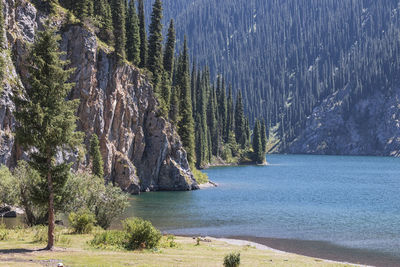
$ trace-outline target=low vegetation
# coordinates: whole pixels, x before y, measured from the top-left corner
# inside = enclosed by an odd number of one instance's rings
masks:
[[[0,229],[0,238],[4,232],[7,238],[0,240],[0,249],[5,253],[0,253],[0,266],[41,266],[61,262],[66,266],[117,266],[222,266],[227,252],[236,250],[240,255],[240,266],[342,266],[346,265],[285,253],[280,253],[270,250],[262,250],[249,246],[238,246],[215,240],[208,242],[201,241],[197,247],[196,240],[190,237],[176,237],[169,235],[162,237],[156,248],[131,251],[122,246],[117,246],[127,237],[124,231],[95,229],[89,234],[72,234],[74,230],[58,226],[55,230],[55,240],[56,250],[51,252],[40,250],[47,242],[47,228],[43,226],[24,228],[6,229],[3,225]],[[94,243],[102,244],[95,247]]]
[[[238,267],[240,264],[240,253],[238,252],[234,253],[231,253],[225,256],[224,259],[224,267]]]

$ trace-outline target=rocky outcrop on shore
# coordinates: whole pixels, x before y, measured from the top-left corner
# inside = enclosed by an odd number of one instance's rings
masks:
[[[103,159],[105,164],[104,169],[106,180],[118,185],[124,190],[131,193],[138,193],[142,191],[177,190],[190,190],[198,188],[188,163],[185,150],[173,125],[161,116],[158,110],[158,103],[153,93],[152,85],[139,69],[127,63],[118,63],[108,47],[99,42],[95,34],[87,26],[68,24],[62,13],[57,19],[51,22],[60,28],[61,39],[61,49],[66,52],[66,57],[75,71],[71,78],[75,85],[70,94],[71,99],[80,99],[78,111],[78,129],[86,133],[85,144],[87,145],[92,134],[96,133],[99,137]],[[13,89],[17,86],[26,86],[26,61],[29,46],[34,40],[35,32],[42,27],[44,20],[48,18],[45,12],[37,10],[28,0],[4,0],[8,51],[3,56],[8,63],[3,89],[0,98],[0,164],[6,164],[11,167],[15,165],[17,160],[22,157],[12,135],[15,126],[13,116],[14,105],[11,99]],[[79,159],[79,163],[74,167],[83,169],[87,164],[87,157],[79,158],[77,151],[76,155],[69,155],[69,159]]]

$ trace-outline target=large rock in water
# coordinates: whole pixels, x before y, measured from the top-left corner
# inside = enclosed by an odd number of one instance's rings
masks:
[[[149,81],[137,68],[125,63],[118,63],[105,46],[100,44],[93,32],[79,25],[63,25],[61,32],[61,49],[66,52],[66,57],[75,71],[71,78],[75,85],[69,96],[74,99],[80,99],[78,128],[86,133],[85,145],[87,145],[93,132],[99,136],[102,154],[105,164],[106,179],[118,185],[124,190],[131,193],[138,193],[142,191],[175,190],[190,190],[198,188],[190,169],[185,152],[175,128],[158,113],[158,104]],[[21,154],[15,144],[12,134],[15,122],[12,116],[14,105],[11,100],[12,88],[18,84],[23,86],[26,75],[25,64],[28,44],[33,42],[36,30],[41,27],[43,21],[47,16],[25,0],[5,0],[6,29],[9,47],[13,54],[13,61],[6,55],[2,56],[8,60],[6,82],[0,98],[0,164],[14,165]],[[62,18],[58,21],[54,21],[54,25],[62,25]],[[76,168],[81,168],[87,163],[76,164]],[[70,159],[78,156],[71,154]]]
[[[365,97],[355,102],[348,111],[347,105],[345,99],[349,97],[349,88],[347,87],[326,98],[319,106],[314,109],[313,113],[307,120],[305,128],[296,140],[290,144],[286,152],[293,153],[319,154],[334,155],[365,155],[388,156],[400,156],[400,89],[396,88],[385,94],[378,90],[373,94]]]

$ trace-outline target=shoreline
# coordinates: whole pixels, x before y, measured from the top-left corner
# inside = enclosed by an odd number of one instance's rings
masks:
[[[232,240],[236,240],[258,244],[259,246],[269,248],[275,251],[309,257],[323,260],[327,262],[334,262],[347,264],[351,264],[357,266],[391,266],[393,267],[400,266],[400,258],[398,257],[380,252],[372,251],[365,249],[350,248],[323,241],[296,240],[292,239],[255,237],[249,236],[231,236],[222,239]]]
[[[382,266],[400,267],[400,257],[398,257],[380,252],[363,249],[350,248],[323,241],[296,240],[292,239],[258,237],[250,236],[216,236],[192,235],[180,234],[176,232],[176,236],[189,237],[201,237],[205,239],[216,240],[225,242],[231,245],[248,246],[248,245],[256,248],[262,250],[274,252],[278,254],[282,254],[302,256],[329,263],[334,263],[354,266],[371,267],[375,266],[377,267]]]
[[[294,253],[281,250],[273,248],[263,244],[246,240],[242,239],[225,238],[205,237],[211,240],[220,241],[225,242],[231,245],[244,246],[251,246],[256,248],[257,249],[262,250],[271,251],[278,254],[292,254],[313,258],[320,261],[328,263],[333,263],[349,265],[353,266],[366,267],[374,267],[371,265],[362,265],[349,262],[338,261],[320,258],[318,257],[313,257],[301,254]]]

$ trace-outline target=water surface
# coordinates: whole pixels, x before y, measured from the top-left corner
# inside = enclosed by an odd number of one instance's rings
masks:
[[[177,234],[197,234],[228,237],[233,236],[248,238],[263,238],[270,243],[274,240],[286,241],[287,249],[299,252],[293,247],[308,247],[303,243],[309,241],[308,245],[329,250],[336,248],[337,254],[344,254],[339,251],[348,249],[349,254],[363,253],[367,255],[376,254],[378,258],[400,260],[400,159],[383,157],[355,157],[288,155],[269,155],[268,158],[269,166],[247,166],[214,168],[206,170],[211,180],[219,184],[219,187],[190,192],[172,192],[148,193],[133,197],[130,209],[125,216],[139,216],[150,220],[161,230]]]

